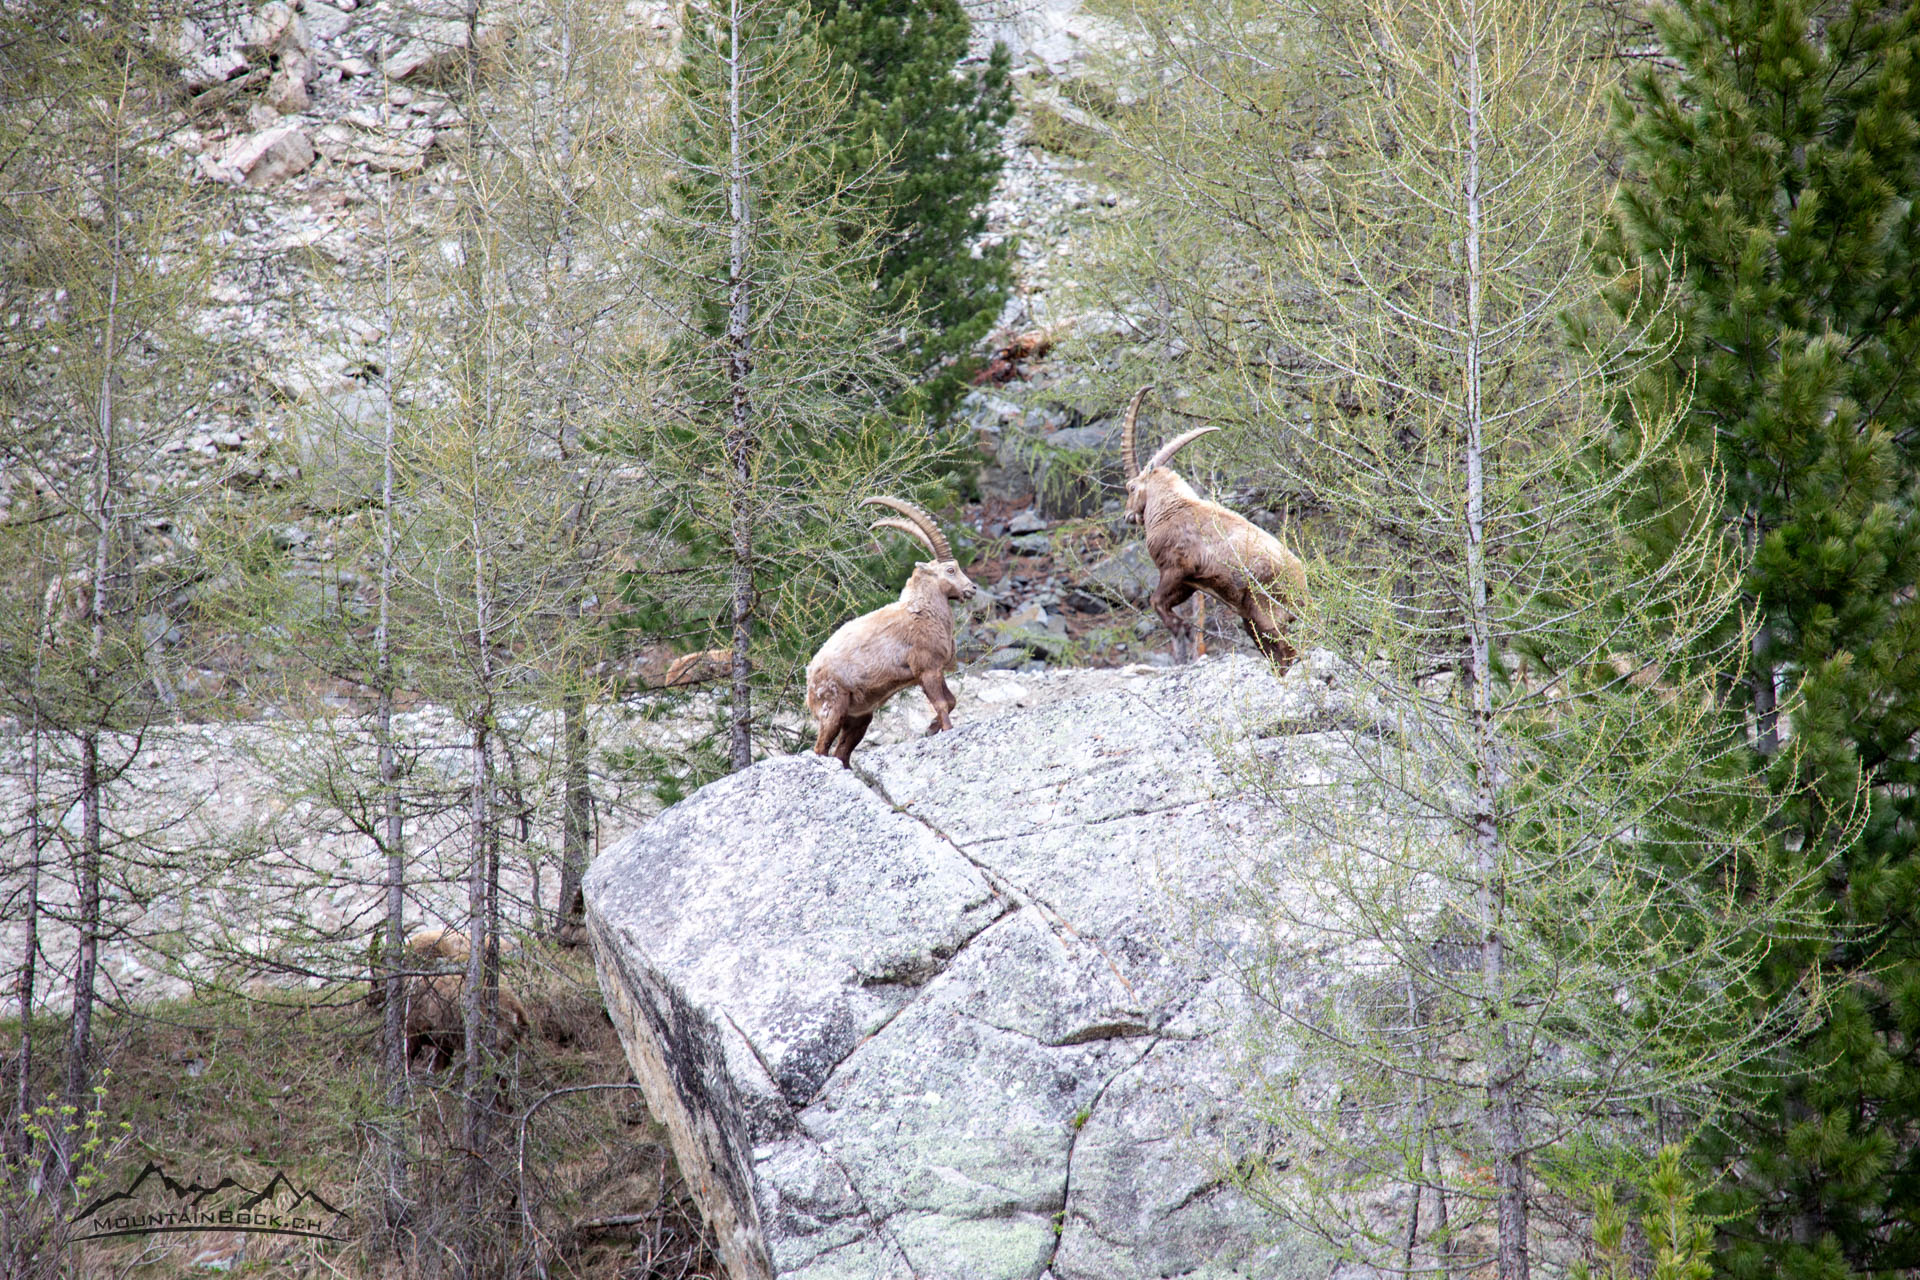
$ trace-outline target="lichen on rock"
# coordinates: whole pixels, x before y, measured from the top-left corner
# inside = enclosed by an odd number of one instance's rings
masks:
[[[1086,696],[1003,710],[932,738],[868,749],[852,774],[814,756],[769,760],[707,787],[601,854],[587,878],[587,904],[603,985],[649,1102],[666,1123],[735,1278],[937,1277],[941,1280],[1124,1280],[1181,1275],[1285,1278],[1325,1272],[1326,1260],[1304,1240],[1289,1239],[1221,1182],[1215,1161],[1241,1139],[1221,1032],[1235,995],[1182,952],[1167,888],[1200,895],[1222,871],[1216,851],[1247,815],[1214,756],[1221,731],[1262,737],[1325,719],[1330,691],[1311,661],[1280,679],[1255,660],[1239,658],[1091,682]]]

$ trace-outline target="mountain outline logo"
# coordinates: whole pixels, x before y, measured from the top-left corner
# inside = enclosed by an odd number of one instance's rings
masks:
[[[78,1240],[138,1235],[217,1230],[298,1236],[343,1241],[352,1238],[342,1232],[349,1215],[315,1190],[298,1185],[279,1170],[258,1190],[228,1175],[208,1186],[195,1179],[183,1182],[171,1176],[159,1162],[150,1158],[121,1190],[110,1192],[80,1207],[69,1221],[72,1226],[87,1228]],[[226,1203],[222,1196],[244,1196],[235,1203]]]

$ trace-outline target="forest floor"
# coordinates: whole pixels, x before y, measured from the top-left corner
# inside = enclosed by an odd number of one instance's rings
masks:
[[[96,1021],[101,1065],[102,1147],[83,1213],[30,1192],[14,1213],[59,1213],[76,1238],[196,1205],[215,1220],[264,1192],[285,1223],[305,1214],[326,1239],[219,1227],[83,1239],[77,1246],[80,1274],[136,1280],[226,1272],[254,1277],[394,1277],[425,1274],[432,1262],[379,1248],[381,1203],[375,1134],[397,1124],[413,1150],[410,1237],[423,1246],[445,1241],[456,1211],[462,1161],[458,1070],[429,1071],[424,1053],[412,1066],[410,1102],[398,1118],[383,1102],[375,1065],[380,1015],[364,1005],[365,984],[345,984],[318,992],[283,993],[276,999],[162,1001]],[[535,1028],[507,1051],[495,1124],[505,1159],[495,1164],[482,1231],[498,1256],[555,1277],[632,1278],[713,1275],[699,1220],[664,1137],[634,1086],[584,951],[537,948],[507,959],[502,978],[525,1002]],[[63,1024],[50,1018],[37,1021],[36,1097],[52,1092]],[[9,1067],[18,1043],[18,1021],[0,1022]]]

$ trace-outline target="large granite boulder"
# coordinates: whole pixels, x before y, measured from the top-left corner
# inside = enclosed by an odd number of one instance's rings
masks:
[[[1256,815],[1233,797],[1218,751],[1307,752],[1342,700],[1313,660],[1277,679],[1255,660],[1235,657],[1164,672],[1088,673],[1090,693],[965,723],[949,734],[856,752],[853,773],[813,756],[769,760],[705,788],[602,853],[586,878],[587,911],[602,987],[634,1068],[710,1220],[733,1280],[1016,1280],[1325,1276],[1327,1263],[1307,1241],[1288,1238],[1221,1181],[1218,1161],[1265,1138],[1239,1118],[1224,1040],[1237,1003],[1231,984],[1201,972],[1178,921],[1219,884]]]

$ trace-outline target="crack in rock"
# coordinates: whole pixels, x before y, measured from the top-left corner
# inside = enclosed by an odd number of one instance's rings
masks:
[[[979,871],[990,887],[1016,905],[1034,907],[1056,932],[1062,931],[1089,946],[1103,959],[1114,976],[1130,994],[1138,996],[1137,990],[1110,954],[1095,940],[1081,933],[1064,914],[1040,896],[1016,884],[997,869],[980,859],[966,846],[926,818],[894,800],[876,777],[855,766],[852,773],[894,810],[918,822],[938,839],[951,847]]]
[[[1113,1085],[1121,1076],[1137,1067],[1150,1056],[1162,1041],[1157,1036],[1131,1061],[1110,1074],[1081,1114],[1076,1115],[1066,1152],[1062,1180],[1061,1207],[1053,1244],[1044,1263],[1043,1272],[1051,1272],[1064,1239],[1068,1220],[1072,1212],[1072,1176],[1074,1155],[1081,1135]]]
[[[1002,911],[968,936],[919,982],[900,984],[914,993],[885,1017],[878,1026],[855,1042],[844,1055],[834,1061],[814,1093],[803,1102],[796,1104],[802,1107],[811,1106],[825,1098],[831,1090],[836,1075],[864,1046],[878,1037],[903,1013],[913,1007],[924,987],[949,969],[964,951],[996,925],[1016,914],[1021,907],[1009,900]],[[796,1105],[791,1099],[787,1099],[789,1105]]]
[[[890,1229],[887,1218],[873,1210],[859,1183],[848,1168],[827,1144],[818,1139],[808,1127],[802,1113],[776,1086],[776,1093],[795,1133],[834,1167],[845,1181],[858,1207],[858,1215],[895,1250],[914,1276],[921,1274],[904,1247]],[[722,1014],[755,1059],[773,1077],[763,1054],[729,1014]]]

